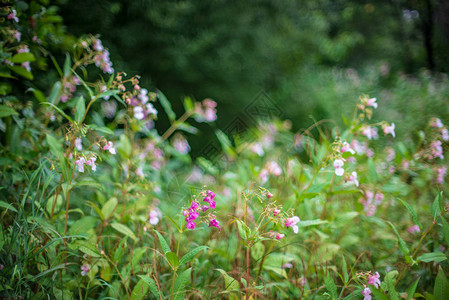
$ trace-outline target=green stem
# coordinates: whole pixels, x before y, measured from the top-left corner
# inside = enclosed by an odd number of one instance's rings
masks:
[[[194,113],[194,111],[192,110],[188,110],[190,111],[185,112],[178,120],[174,121],[170,127],[161,137],[162,141],[164,141],[169,137],[170,137],[172,133]]]

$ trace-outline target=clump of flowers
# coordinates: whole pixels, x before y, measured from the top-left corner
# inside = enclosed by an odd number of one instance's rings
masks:
[[[72,76],[68,78],[64,78],[63,83],[63,91],[60,100],[62,102],[66,102],[71,99],[76,89],[76,86],[81,84],[81,83],[80,79],[76,76]]]
[[[87,275],[90,270],[91,269],[89,264],[85,263],[81,266],[81,276],[83,276],[83,277]]]
[[[200,103],[196,103],[195,111],[196,115],[195,116],[195,120],[198,122],[212,122],[216,120],[217,118],[217,113],[216,108],[217,104],[216,102],[210,99],[205,99]]]
[[[274,161],[268,161],[265,166],[261,171],[259,174],[259,178],[263,181],[261,182],[264,183],[267,181],[268,181],[268,176],[271,175],[278,177],[282,174],[282,170],[278,163]]]
[[[178,133],[178,134],[175,135],[172,141],[172,144],[175,149],[180,153],[182,154],[186,154],[190,152],[191,149],[189,144],[187,140],[186,140],[184,136]]]
[[[378,206],[381,204],[384,199],[384,197],[383,193],[379,192],[375,194],[372,191],[368,190],[366,192],[365,190],[364,198],[360,198],[359,201],[364,206],[364,210],[367,216],[372,216],[374,215],[376,211]]]
[[[209,227],[216,227],[221,232],[220,222],[216,218],[216,216],[211,213],[209,213],[200,217],[200,213],[204,214],[208,209],[213,210],[216,208],[215,193],[209,190],[207,190],[200,193],[199,197],[204,197],[203,202],[206,202],[207,204],[200,205],[195,198],[192,201],[189,208],[188,208],[183,211],[184,217],[185,215],[186,227],[191,230],[195,229],[197,225],[196,220],[199,219],[203,222],[208,224]]]

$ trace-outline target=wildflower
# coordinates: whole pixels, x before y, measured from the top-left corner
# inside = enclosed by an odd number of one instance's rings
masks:
[[[212,219],[209,224],[209,227],[213,226],[214,227],[218,228],[219,230],[220,231],[221,231],[221,227],[219,225],[219,221],[215,219]]]
[[[178,134],[174,137],[173,142],[173,146],[178,152],[182,154],[186,154],[190,152],[191,149],[189,144],[187,140],[185,139],[183,135],[179,134]]]
[[[273,194],[269,192],[268,192],[266,196],[267,196],[268,199],[273,197]]]
[[[21,45],[17,51],[17,53],[25,53],[30,52],[30,51],[27,45]]]
[[[210,203],[210,208],[213,209],[217,208],[216,207],[216,201],[212,200],[210,200],[209,205]]]
[[[20,65],[23,67],[29,72],[31,72],[31,68],[30,63],[29,61],[25,62],[24,62]]]
[[[343,160],[339,159],[336,159],[333,164],[334,165],[335,173],[338,176],[342,176],[344,173],[344,169],[342,168],[344,164]]]
[[[393,137],[394,139],[395,135],[395,124],[393,123],[389,126],[384,126],[383,129],[384,135],[391,134]]]
[[[90,265],[86,263],[81,266],[81,271],[82,269],[81,274],[82,276],[86,276],[90,270]]]
[[[205,205],[202,206],[202,211],[204,212],[209,209],[209,207]]]
[[[9,13],[7,17],[10,21],[11,19],[18,23],[19,21],[19,19],[18,19],[16,10],[12,9],[12,12],[10,14]]]
[[[158,113],[158,112],[151,103],[147,103],[146,106],[146,113],[149,114],[157,115]]]
[[[78,151],[82,151],[82,141],[80,137],[79,137],[75,139],[75,147],[76,147]]]
[[[16,29],[13,33],[13,37],[18,41],[16,42],[20,42],[21,38],[21,33],[17,30]]]
[[[286,219],[285,224],[286,227],[292,227],[293,230],[295,234],[297,234],[299,229],[298,230],[298,226],[296,224],[300,221],[299,217],[295,216]]]
[[[437,174],[436,183],[441,184],[445,183],[444,182],[444,178],[447,172],[447,167],[443,166],[442,166],[437,169]]]
[[[263,168],[259,174],[259,178],[261,179],[262,183],[264,183],[268,181],[268,177],[269,175],[268,170],[264,169]]]
[[[435,128],[442,128],[444,126],[442,122],[439,118],[435,118],[432,123],[431,126]]]
[[[363,300],[371,300],[372,298],[371,294],[371,290],[367,287],[362,291],[362,296],[363,294],[364,298]]]
[[[196,223],[192,221],[188,221],[186,226],[187,228],[192,230],[195,229],[196,225]]]
[[[149,216],[149,220],[150,224],[155,226],[156,225],[158,224],[161,213],[160,212],[158,209],[154,209],[150,211]]]
[[[273,211],[273,215],[276,216],[282,211],[279,209],[274,209]]]
[[[95,157],[91,157],[90,159],[86,161],[86,164],[90,166],[91,166],[92,171],[96,171],[96,165],[95,163],[96,159]]]
[[[341,150],[340,148],[341,153],[348,152],[349,152],[354,155],[355,154],[355,150],[351,148],[351,146],[346,142],[345,141],[342,145]]]
[[[141,120],[145,117],[143,108],[141,106],[137,106],[133,108],[134,113],[134,117],[139,120]]]
[[[280,267],[283,268],[285,269],[286,268],[291,268],[294,266],[289,262],[286,263]]]
[[[140,166],[136,169],[135,173],[136,175],[142,178],[144,178],[144,175],[142,166]]]
[[[277,241],[278,240],[282,239],[285,235],[280,233],[277,233],[276,236]]]
[[[438,140],[436,140],[431,143],[431,147],[432,157],[430,158],[435,158],[439,157],[441,159],[445,158],[444,157],[443,153],[442,142]]]
[[[414,225],[410,227],[406,230],[410,233],[413,234],[417,232],[419,233],[420,231],[420,229],[418,225]]]
[[[349,181],[354,183],[357,187],[359,186],[359,182],[357,178],[357,174],[354,170],[349,177]]]
[[[143,104],[147,103],[149,100],[148,94],[148,90],[144,88],[141,89],[138,85],[137,85],[133,88],[140,91],[137,97],[141,102]],[[136,86],[138,87],[138,89],[137,89],[136,88]]]
[[[110,150],[108,151],[112,154],[116,154],[116,150],[111,141],[108,141],[106,145],[103,148],[103,150]]]
[[[216,120],[217,119],[216,110],[217,103],[214,101],[210,99],[206,99],[201,103],[197,103],[195,109],[196,115],[195,120],[198,122],[212,122]]]
[[[367,126],[363,129],[362,134],[362,135],[366,136],[369,140],[374,139],[378,139],[378,131],[377,127],[373,127]]]
[[[408,169],[410,164],[409,161],[408,161],[405,159],[403,159],[401,163],[402,168],[404,169]]]
[[[79,159],[75,161],[76,166],[77,164],[78,170],[79,172],[83,173],[84,171],[84,165],[86,162],[84,158],[85,157],[83,157],[79,158]]]
[[[394,160],[394,159],[396,155],[394,149],[390,147],[391,148],[387,148],[386,153],[387,151],[386,161],[389,162],[393,160]]]
[[[374,202],[376,205],[380,205],[382,202],[384,198],[384,194],[379,192],[378,194],[377,192],[374,198]]]
[[[350,146],[354,149],[356,153],[360,154],[364,154],[365,153],[367,148],[367,144],[366,143],[362,143],[362,144],[357,140],[355,139],[351,141]]]
[[[441,131],[442,138],[444,141],[448,141],[449,139],[449,130],[447,128],[443,128]]]
[[[369,148],[368,150],[367,148],[366,155],[368,158],[372,158],[374,155],[374,150],[371,148]]]
[[[379,281],[380,276],[378,272],[375,272],[375,275],[371,275],[368,279],[368,284],[375,286],[377,288],[379,288],[380,284],[381,284],[380,279]]]
[[[259,156],[262,157],[264,155],[264,151],[262,146],[261,143],[256,143],[252,145],[250,149],[251,149],[251,151],[255,153]]]
[[[377,98],[369,98],[371,99],[367,99],[366,102],[366,106],[370,106],[376,108],[378,107],[378,104],[376,102]]]

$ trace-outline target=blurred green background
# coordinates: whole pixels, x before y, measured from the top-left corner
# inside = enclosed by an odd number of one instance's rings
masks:
[[[449,72],[449,2],[444,0],[378,0],[374,1],[336,0],[269,1],[265,0],[237,1],[212,0],[164,1],[136,0],[131,1],[83,0],[66,0],[58,2],[67,30],[75,35],[100,34],[105,46],[109,48],[115,69],[141,75],[145,87],[162,90],[172,102],[175,111],[182,112],[182,98],[187,95],[199,100],[211,98],[218,102],[218,118],[216,126],[223,129],[238,115],[244,115],[243,110],[261,91],[265,91],[283,112],[283,118],[291,119],[294,131],[312,125],[314,119],[332,118],[341,123],[341,114],[349,116],[359,95],[365,93],[378,98],[382,119],[395,120],[399,138],[413,138],[415,128],[421,127],[433,116],[439,116],[447,122],[449,96],[448,79],[444,72]],[[212,138],[213,130],[204,127],[200,136],[189,138],[194,153],[200,150],[205,140]],[[157,128],[161,132],[168,127],[168,122],[161,113]]]

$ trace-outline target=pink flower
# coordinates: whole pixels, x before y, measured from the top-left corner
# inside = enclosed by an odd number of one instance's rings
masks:
[[[143,109],[141,106],[135,106],[133,109],[134,113],[134,117],[139,120],[141,120],[145,117]]]
[[[375,286],[376,288],[380,288],[379,287],[381,283],[379,279],[380,277],[380,276],[378,272],[376,272],[375,275],[370,276],[368,280],[368,284]]]
[[[19,19],[18,19],[16,10],[12,9],[12,12],[10,14],[9,13],[7,17],[10,21],[11,19],[14,20],[15,22],[19,22]]]
[[[273,215],[276,216],[282,211],[279,209],[274,209],[273,211]]]
[[[377,105],[376,100],[378,99],[374,98],[369,98],[371,99],[367,99],[366,104],[366,106],[370,106],[376,108],[378,107],[378,103]]]
[[[367,126],[363,129],[362,134],[362,135],[366,136],[369,140],[374,139],[378,139],[378,131],[377,127],[373,127]]]
[[[292,227],[293,230],[295,234],[297,234],[299,229],[297,225],[296,225],[300,220],[300,218],[296,216],[292,216],[294,217],[288,218],[286,219],[285,224],[286,227]]]
[[[294,266],[289,262],[285,263],[285,264],[280,267],[284,269],[287,268],[291,268]]]
[[[267,196],[268,199],[273,197],[273,194],[269,192],[268,191]]]
[[[389,162],[393,160],[394,160],[395,156],[396,156],[395,152],[393,148],[387,148],[386,153],[387,151],[386,161]]]
[[[444,126],[442,122],[439,118],[435,118],[432,123],[431,126],[435,128],[442,128]]]
[[[178,152],[182,154],[186,154],[190,152],[191,149],[189,144],[187,140],[180,134],[177,134],[173,140],[173,146]]]
[[[372,148],[368,148],[370,149],[367,149],[366,154],[367,157],[372,158],[374,155],[374,150]]]
[[[262,146],[261,143],[256,143],[252,145],[250,149],[251,149],[251,151],[255,153],[259,156],[262,157],[264,155],[264,151]]]
[[[384,194],[379,192],[380,193],[376,193],[374,200],[374,202],[376,205],[380,205],[384,199]]]
[[[384,135],[391,134],[393,137],[394,139],[395,135],[395,124],[393,123],[389,126],[384,126],[383,129]]]
[[[79,172],[83,173],[84,171],[84,165],[86,162],[84,158],[85,157],[83,157],[79,158],[79,159],[75,161],[76,166],[77,164],[78,170]]]
[[[363,294],[364,298],[363,300],[371,300],[372,298],[371,294],[371,290],[367,287],[362,291],[362,296]]]
[[[158,209],[154,209],[150,211],[149,216],[149,221],[151,225],[157,225],[159,221],[159,219],[161,215],[160,211]]]
[[[447,168],[446,166],[442,166],[437,169],[437,174],[436,183],[441,184],[445,183],[444,182],[444,178],[447,172]]]
[[[340,148],[341,153],[348,152],[352,153],[350,154],[355,154],[355,150],[351,148],[349,144],[346,142],[345,141],[342,145],[341,150]]]
[[[274,161],[271,161],[267,163],[266,168],[269,173],[277,177],[281,175],[282,174],[282,170],[278,164],[278,163]]]
[[[24,62],[20,65],[23,67],[29,72],[31,72],[31,69],[30,62]]]
[[[449,130],[447,128],[443,128],[441,131],[442,138],[444,141],[448,141],[449,139]]]
[[[259,174],[259,178],[261,179],[262,183],[264,183],[268,181],[268,178],[269,174],[268,170],[264,169],[263,168]]]
[[[333,164],[335,170],[335,174],[338,176],[342,176],[344,173],[344,169],[342,168],[344,164],[343,160],[339,159],[336,159]]]
[[[15,32],[14,30],[13,36],[19,43],[21,39],[21,34],[17,29]]]
[[[445,158],[444,157],[443,153],[442,142],[438,140],[436,140],[432,142],[431,145],[432,158],[435,158],[439,157],[441,159]]]
[[[82,276],[86,276],[90,270],[90,265],[86,263],[81,266],[81,271],[82,269],[81,274]]]
[[[195,111],[196,113],[195,120],[198,122],[212,122],[216,120],[217,119],[216,110],[216,106],[217,106],[216,102],[210,99],[206,99],[201,103],[196,103]]]
[[[96,165],[95,163],[96,159],[95,157],[92,157],[84,163],[88,164],[87,165],[91,166],[92,171],[96,171]]]
[[[359,182],[357,178],[357,174],[354,170],[354,173],[353,171],[349,177],[349,181],[354,183],[357,187],[359,186]]]
[[[75,147],[76,147],[78,151],[82,151],[82,141],[80,137],[79,137],[75,139]]]
[[[188,221],[186,226],[187,228],[192,230],[195,229],[196,225],[196,223],[192,221]]]
[[[204,212],[209,209],[209,207],[205,205],[202,206],[202,211]]]
[[[276,236],[277,241],[278,240],[282,239],[285,235],[280,233],[277,233]]]
[[[217,208],[216,207],[216,201],[212,200],[210,200],[209,205],[210,203],[210,208],[213,209]]]
[[[413,234],[417,232],[419,233],[420,231],[420,229],[418,225],[414,225],[410,227],[406,230],[410,233]]]
[[[109,141],[103,148],[103,150],[110,150],[108,151],[112,154],[116,154],[116,150],[111,141]]]
[[[209,224],[209,227],[213,226],[214,227],[218,228],[219,230],[220,231],[221,231],[221,227],[219,225],[219,221],[215,219],[212,219]]]

